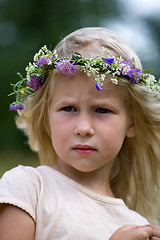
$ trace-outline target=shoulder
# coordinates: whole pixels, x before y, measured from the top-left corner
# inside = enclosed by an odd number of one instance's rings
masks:
[[[38,170],[37,172],[36,168],[28,166],[24,166],[20,165],[16,167],[4,173],[4,174],[0,180],[0,181],[7,178],[19,178],[23,176],[25,177],[28,176],[36,177],[37,176],[38,178]]]
[[[37,169],[32,167],[22,166],[21,165],[8,171],[4,174],[0,180],[0,203],[4,203],[11,204],[20,208],[24,210],[29,213],[32,217],[34,220],[35,218],[35,213],[37,206],[38,199],[41,191],[41,175],[37,170]]]
[[[37,170],[36,169],[36,168],[25,166],[23,166],[19,165],[19,166],[8,171],[4,174],[0,180],[0,189],[4,184],[8,185],[9,184],[11,186],[17,186],[15,185],[21,186],[21,185],[26,187],[27,186],[37,187],[39,184],[41,180],[41,176]]]
[[[124,213],[127,220],[129,224],[134,224],[136,223],[138,225],[144,225],[149,224],[148,220],[140,214],[139,213],[135,211],[130,209],[126,206],[126,209],[124,209]]]
[[[8,189],[12,192],[12,188],[14,192],[19,189],[22,189],[22,191],[29,191],[30,193],[30,189],[31,189],[37,192],[39,195],[41,191],[50,190],[48,189],[53,189],[55,190],[54,186],[61,185],[65,184],[65,180],[64,182],[62,177],[62,180],[59,174],[50,167],[45,165],[40,166],[36,168],[28,166],[24,166],[20,165],[19,166],[12,169],[8,171],[4,174],[0,180],[0,189],[4,189],[2,190],[4,191]],[[1,197],[1,192],[0,195]]]

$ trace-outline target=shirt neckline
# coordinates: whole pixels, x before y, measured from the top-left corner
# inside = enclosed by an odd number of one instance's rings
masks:
[[[125,206],[125,204],[123,200],[119,198],[115,198],[108,196],[99,194],[94,192],[86,187],[87,186],[82,185],[74,180],[70,178],[62,173],[51,167],[46,165],[42,165],[37,168],[42,168],[42,167],[47,169],[53,174],[59,177],[64,181],[68,183],[68,184],[73,186],[73,187],[77,189],[83,193],[96,200],[106,203],[110,204],[115,205]]]

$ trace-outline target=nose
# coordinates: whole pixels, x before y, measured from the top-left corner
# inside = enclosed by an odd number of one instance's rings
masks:
[[[88,115],[82,114],[78,117],[74,131],[74,133],[75,135],[84,137],[87,136],[93,136],[94,134],[93,122],[90,116]]]

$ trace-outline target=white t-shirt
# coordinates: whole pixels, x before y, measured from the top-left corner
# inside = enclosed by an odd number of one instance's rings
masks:
[[[41,166],[37,168],[29,167],[19,166],[11,170],[4,174],[4,175],[0,180],[0,203],[9,203],[19,207],[26,211],[34,220],[36,224],[36,229],[35,240],[107,240],[120,227],[126,224],[146,225],[149,222],[143,217],[134,211],[128,209],[127,207],[121,199],[113,198],[97,194],[93,192],[71,179],[48,166]]]

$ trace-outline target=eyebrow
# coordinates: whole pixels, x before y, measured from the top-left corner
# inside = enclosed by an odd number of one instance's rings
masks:
[[[115,108],[113,109],[118,110],[119,108],[122,104],[121,105],[118,101],[117,104],[113,103],[109,101],[108,101],[106,97],[99,99],[92,99],[91,105],[94,107],[98,106],[106,108]],[[66,97],[68,98],[60,99],[55,103],[57,107],[61,106],[62,105],[75,105],[79,103],[79,100],[73,97]]]

